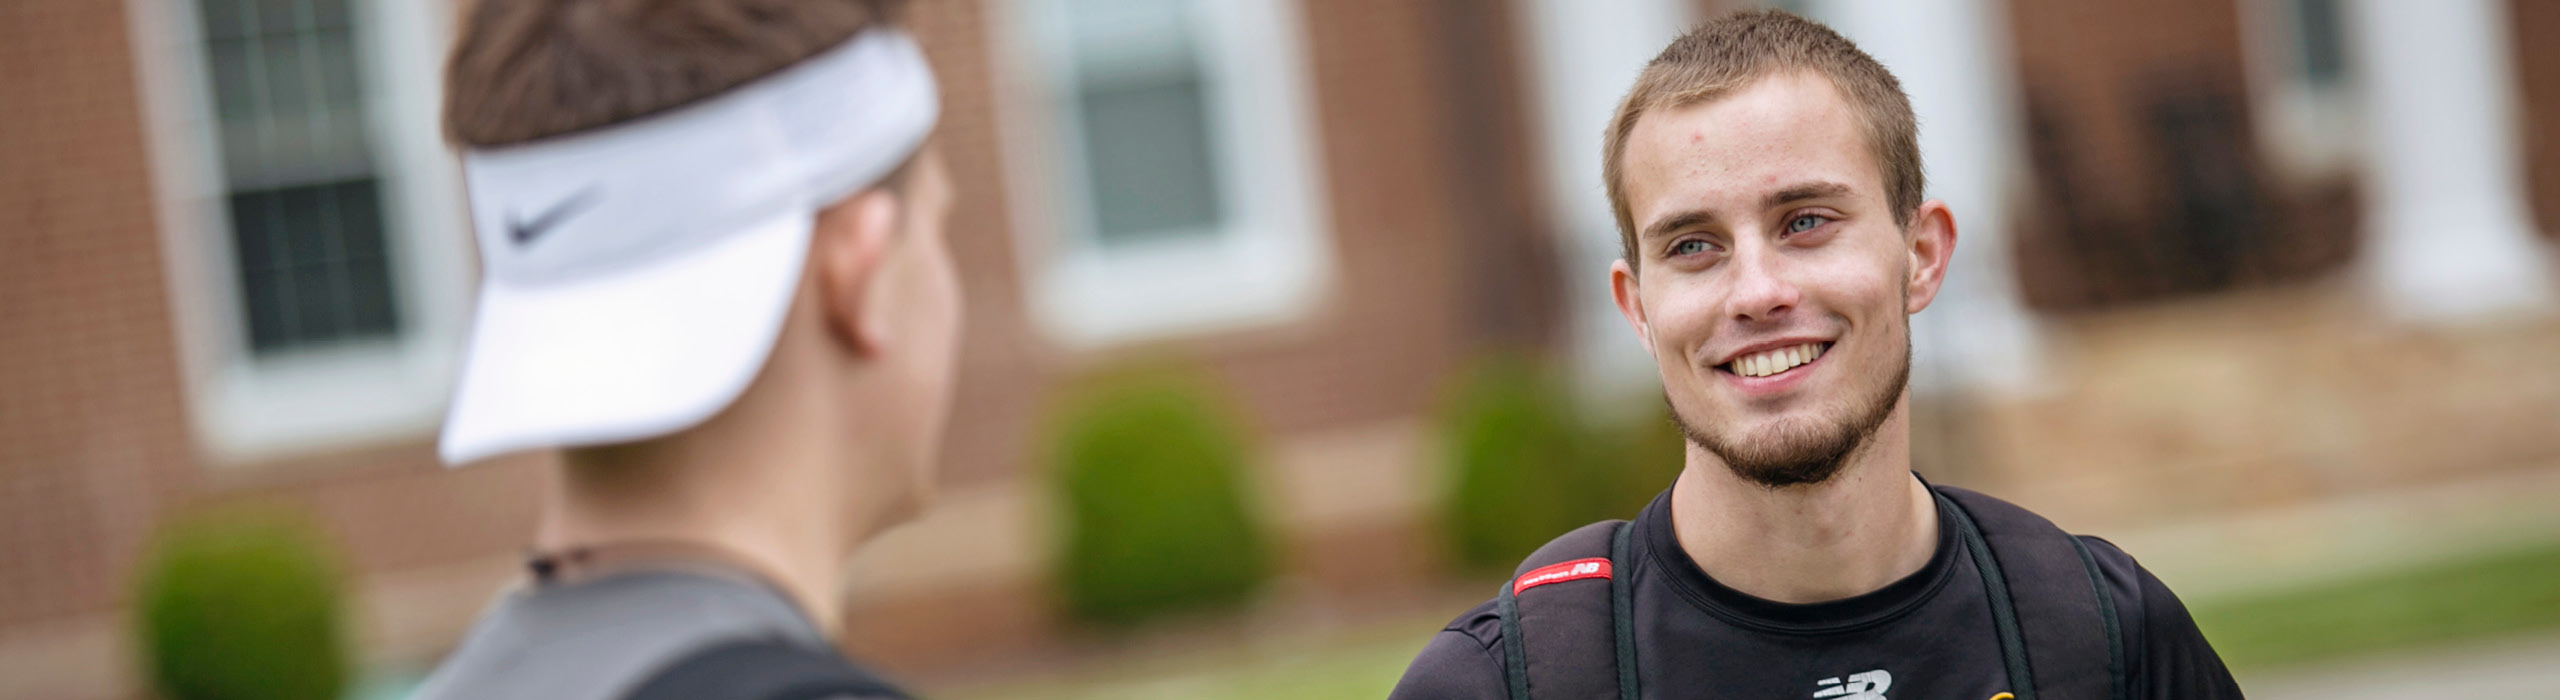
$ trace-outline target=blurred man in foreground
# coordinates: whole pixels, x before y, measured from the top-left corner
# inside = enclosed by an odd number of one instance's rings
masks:
[[[1682,35],[1647,66],[1619,108],[1604,142],[1604,175],[1622,234],[1623,256],[1610,270],[1616,305],[1657,364],[1672,411],[1688,440],[1685,472],[1631,523],[1598,523],[1565,535],[1533,555],[1494,600],[1456,619],[1423,650],[1393,698],[1747,697],[1840,699],[2238,698],[2236,685],[2175,596],[2124,552],[2097,538],[2069,536],[2034,514],[1975,492],[1926,484],[1911,469],[1908,438],[1909,315],[1925,309],[1938,291],[1958,236],[1947,204],[1925,200],[1914,115],[1895,77],[1829,28],[1771,10],[1731,15]]]
[[[835,653],[840,566],[867,539],[918,514],[929,499],[955,368],[961,293],[942,232],[951,191],[929,138],[940,110],[933,76],[887,0],[482,0],[471,10],[448,65],[445,126],[462,153],[484,274],[462,376],[439,448],[450,465],[521,451],[555,448],[527,583],[499,599],[420,691],[421,698],[904,697]]]

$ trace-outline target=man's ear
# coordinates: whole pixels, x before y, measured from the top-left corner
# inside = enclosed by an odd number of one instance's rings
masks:
[[[901,205],[891,193],[877,189],[861,192],[820,212],[811,241],[812,270],[819,295],[819,306],[831,334],[858,354],[870,354],[885,346],[890,327],[883,315],[869,308],[871,285],[895,239]]]
[[[1614,304],[1636,333],[1649,356],[1655,353],[1653,339],[1640,295],[1639,279],[1630,263],[1622,259],[1613,262],[1610,271]]]
[[[1905,251],[1908,256],[1908,267],[1906,314],[1917,313],[1928,307],[1941,287],[1957,241],[1957,230],[1949,207],[1942,201],[1933,199],[1923,203],[1918,209],[1905,236]]]

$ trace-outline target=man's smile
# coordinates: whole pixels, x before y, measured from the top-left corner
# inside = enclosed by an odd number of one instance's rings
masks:
[[[1800,339],[1787,339],[1752,345],[1721,363],[1713,366],[1716,375],[1747,397],[1765,397],[1788,391],[1812,374],[1834,345],[1835,341]]]

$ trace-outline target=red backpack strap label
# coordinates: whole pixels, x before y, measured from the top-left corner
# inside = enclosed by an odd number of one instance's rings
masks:
[[[1612,577],[1612,563],[1607,557],[1596,557],[1563,562],[1535,569],[1521,575],[1514,581],[1512,591],[1515,596],[1528,589],[1543,585],[1590,578],[1608,579]]]

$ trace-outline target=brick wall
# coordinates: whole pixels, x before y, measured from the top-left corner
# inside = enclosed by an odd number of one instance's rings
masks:
[[[2349,180],[2303,183],[2277,176],[2262,157],[2256,126],[2239,5],[2233,0],[2171,0],[2143,3],[2062,0],[2007,4],[2022,94],[2030,192],[2014,244],[2024,300],[2039,311],[2075,311],[2306,279],[2338,268],[2356,250],[2359,207]]]
[[[2544,235],[2560,241],[2560,47],[2547,39],[2553,30],[2560,30],[2560,3],[2521,1],[2508,3],[2518,82],[2519,125],[2528,172],[2527,192],[2538,227]]]

